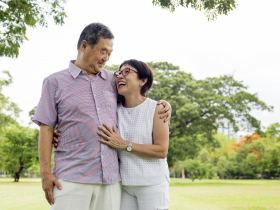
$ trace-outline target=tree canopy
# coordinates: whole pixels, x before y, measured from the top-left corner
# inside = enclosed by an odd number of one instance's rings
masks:
[[[8,124],[11,123],[16,123],[15,119],[19,116],[20,111],[21,111],[17,104],[14,104],[16,103],[10,101],[9,97],[7,97],[1,92],[3,86],[9,86],[12,82],[12,77],[8,71],[3,71],[3,74],[7,76],[9,78],[5,79],[3,78],[2,80],[0,77],[0,132],[3,127],[3,126]]]
[[[63,7],[61,5],[62,2],[66,2],[66,0],[27,0],[0,0],[0,21],[1,25],[0,30],[0,56],[13,57],[11,58],[18,57],[19,53],[19,49],[22,44],[24,40],[29,40],[26,36],[27,27],[31,27],[34,28],[38,25],[45,27],[48,25],[46,19],[47,15],[53,17],[55,24],[63,25],[65,17],[67,17]]]
[[[155,100],[166,99],[172,106],[172,115],[170,129],[170,160],[177,156],[182,158],[186,155],[195,155],[198,142],[201,140],[214,141],[213,134],[215,134],[219,126],[219,120],[228,119],[235,131],[245,127],[249,124],[257,130],[260,126],[259,122],[255,117],[251,115],[251,111],[255,109],[271,111],[273,107],[267,106],[263,101],[259,100],[257,94],[251,94],[246,91],[247,87],[241,82],[235,80],[232,75],[228,75],[217,77],[207,78],[204,80],[195,80],[191,74],[181,70],[178,67],[166,62],[148,62],[154,73],[154,83],[152,88],[148,94],[149,97]],[[197,137],[198,135],[203,136],[200,140]]]
[[[14,172],[15,174],[15,181],[18,181],[20,175],[23,170],[28,168],[34,164],[34,163],[38,163],[38,139],[39,131],[36,129],[32,129],[16,125],[12,125],[4,128],[4,138],[0,141],[1,145],[0,154],[0,158],[3,159],[2,165],[1,167],[7,171]]]
[[[220,143],[220,146],[216,147],[212,147],[208,145],[204,145],[196,156],[192,158],[185,158],[187,159],[178,163],[186,171],[187,175],[193,179],[210,178],[217,176],[221,178],[262,178],[280,177],[280,140],[277,135],[272,135],[270,128],[275,125],[271,125],[264,134],[266,135],[265,137],[255,134],[249,136],[245,136],[239,143],[226,139],[228,137],[222,134],[214,135]]]
[[[228,15],[232,10],[236,8],[237,4],[237,0],[153,0],[153,5],[158,5],[162,8],[164,9],[168,9],[170,12],[174,12],[176,7],[181,6],[181,7],[192,8],[196,10],[203,11],[208,19],[208,20],[212,20],[216,18],[217,18],[218,15]]]

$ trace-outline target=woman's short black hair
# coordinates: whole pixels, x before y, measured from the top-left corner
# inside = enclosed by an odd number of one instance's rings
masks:
[[[90,24],[84,28],[80,35],[80,37],[78,41],[77,47],[78,51],[83,40],[86,40],[91,47],[91,48],[95,47],[93,46],[98,43],[101,37],[105,39],[114,39],[114,36],[110,29],[106,26],[101,23],[92,23]]]
[[[149,65],[141,61],[140,61],[133,59],[129,59],[131,60],[127,60],[122,63],[119,68],[120,70],[122,67],[122,66],[127,64],[134,68],[138,71],[138,78],[141,79],[147,79],[147,81],[143,87],[141,89],[141,94],[142,96],[146,96],[147,91],[152,87],[153,81],[153,74],[152,70]]]

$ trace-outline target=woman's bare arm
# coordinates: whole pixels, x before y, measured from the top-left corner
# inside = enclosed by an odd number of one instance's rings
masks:
[[[154,145],[138,144],[133,143],[131,148],[133,148],[131,152],[139,156],[150,158],[164,158],[167,156],[169,143],[169,127],[167,123],[163,123],[165,122],[160,118],[160,114],[158,112],[164,107],[161,105],[157,105],[156,108],[153,121],[153,135]],[[111,129],[107,124],[103,123],[104,127],[99,126],[98,128],[102,131],[103,131],[103,133],[99,131],[98,134],[107,140],[104,140],[100,139],[99,141],[102,143],[106,144],[114,148],[125,150],[129,143],[129,142],[124,140],[118,133],[115,128]]]

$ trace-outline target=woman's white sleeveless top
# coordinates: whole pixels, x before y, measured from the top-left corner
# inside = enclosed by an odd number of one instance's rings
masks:
[[[146,186],[151,185],[156,185],[161,183],[167,180],[170,181],[169,177],[169,173],[168,166],[166,159],[147,158],[141,157],[126,151],[122,150],[118,150],[119,157],[120,163],[120,171],[122,179],[122,185]],[[144,144],[153,145],[153,122],[155,110],[157,102],[148,98],[144,102],[136,107],[132,108],[127,108],[123,107],[121,103],[118,104],[118,126],[120,134],[124,140],[134,143],[139,144]]]

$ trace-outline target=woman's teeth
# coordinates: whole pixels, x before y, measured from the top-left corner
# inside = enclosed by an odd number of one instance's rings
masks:
[[[119,82],[119,86],[125,86],[127,84],[124,82]]]

